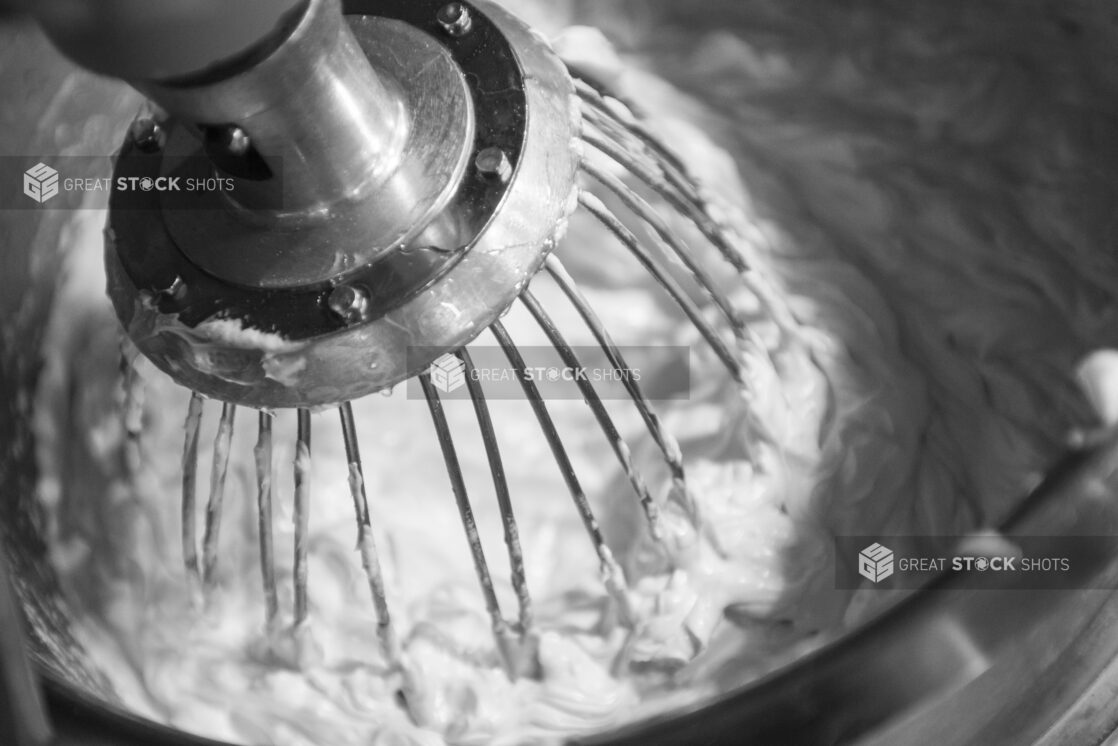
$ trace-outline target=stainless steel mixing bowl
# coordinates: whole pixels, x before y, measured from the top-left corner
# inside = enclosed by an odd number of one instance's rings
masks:
[[[966,588],[950,574],[838,640],[776,672],[705,705],[588,740],[595,743],[822,744],[857,742],[880,744],[1101,744],[1118,722],[1118,593],[1118,540],[1108,553],[1079,568],[1079,586],[1095,590],[1040,591]],[[64,258],[59,248],[71,213],[65,210],[7,209],[19,202],[19,184],[4,182],[0,190],[0,334],[0,534],[27,622],[27,650],[45,685],[49,713],[60,744],[166,744],[209,743],[138,718],[121,707],[70,631],[66,608],[46,558],[36,494],[36,466],[31,419],[44,330]],[[32,26],[11,19],[0,26],[0,156],[25,157],[35,153],[112,154],[138,104],[138,96],[122,86],[78,71],[56,54]],[[1106,437],[1093,447],[1070,455],[1002,527],[1005,534],[1068,536],[1118,533],[1118,439]],[[988,2],[957,5],[982,8],[979,23],[1013,10],[1016,30],[1054,22],[1078,26],[1067,42],[1096,50],[1101,78],[1114,78],[1109,49],[1115,35],[1112,18],[1089,4]],[[748,20],[748,5],[725,0],[698,14],[681,4],[623,3],[579,7],[600,22],[619,17],[711,28]]]

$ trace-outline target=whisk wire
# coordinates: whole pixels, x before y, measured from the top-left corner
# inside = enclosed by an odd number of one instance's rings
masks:
[[[705,200],[693,185],[684,183],[684,177],[667,176],[673,171],[661,161],[653,161],[651,165],[645,164],[618,140],[585,125],[581,134],[581,139],[623,167],[663,198],[678,212],[688,218],[717,250],[719,254],[739,272],[750,272],[748,263],[723,230],[711,217]]]
[[[665,429],[660,418],[653,409],[635,377],[623,375],[622,382],[645,424],[646,428],[661,454],[668,468],[672,487],[670,494],[681,503],[693,518],[697,518],[697,508],[689,491],[681,446],[673,435]],[[578,287],[557,256],[551,254],[545,261],[545,268],[569,300],[592,333],[613,367],[618,370],[630,370],[629,364],[588,300]]]
[[[192,393],[184,426],[185,434],[182,468],[181,528],[183,559],[192,602],[196,601],[202,589],[202,579],[199,561],[197,538],[196,493],[199,440],[204,401],[200,393]]]
[[[630,123],[619,120],[611,110],[582,106],[583,115],[581,137],[623,167],[690,217],[695,217],[694,207],[702,208],[705,221],[705,201],[698,191],[694,183],[687,178],[685,166],[667,149],[650,147],[648,139],[637,134]]]
[[[273,454],[273,438],[272,415],[262,410],[259,414],[258,439],[254,452],[258,492],[257,496],[259,549],[261,564],[261,576],[265,601],[265,614],[266,628],[270,630],[275,628],[278,616],[278,595],[274,555],[272,476]]]
[[[481,384],[474,373],[475,368],[471,356],[465,347],[455,353],[463,363],[466,384],[475,412],[493,480],[504,532],[504,538],[509,556],[512,584],[517,597],[519,610],[518,624],[521,635],[531,635],[533,623],[532,600],[528,589],[522,548],[508,484],[493,423]]]
[[[622,97],[614,91],[593,84],[583,76],[572,70],[572,78],[578,97],[595,112],[600,114],[624,129],[625,133],[637,140],[682,176],[686,175],[687,167],[680,157],[670,148],[651,130],[644,123],[644,114],[633,101]],[[625,114],[623,120],[618,108]],[[680,183],[688,184],[685,177]]]
[[[623,184],[620,179],[590,162],[584,162],[581,169],[620,199],[638,218],[648,224],[669,248],[674,256],[684,265],[694,278],[696,282],[712,300],[732,329],[737,329],[740,325],[737,313],[729,300],[697,260],[694,252],[671,228],[659,213],[637,193]]]
[[[511,630],[501,611],[484,551],[450,428],[437,390],[431,381],[429,374],[425,372],[418,377],[431,414],[449,478],[469,547],[470,552],[490,620],[497,647],[506,671],[510,678],[515,678],[517,668]]]
[[[737,240],[724,224],[714,218],[709,199],[702,194],[696,180],[689,175],[687,166],[631,109],[627,103],[576,78],[575,87],[582,102],[583,124],[581,135],[583,141],[615,162],[668,202],[673,209],[690,220],[716,250],[739,274],[739,278],[764,306],[766,313],[783,332],[794,336],[799,324],[793,312],[779,297],[771,286],[752,268],[748,253],[750,242]],[[754,240],[764,242],[764,236],[755,226],[751,226]],[[734,332],[740,334],[746,331],[739,323]],[[628,114],[623,119],[618,108]],[[692,271],[699,265],[687,264]]]
[[[297,412],[297,438],[294,465],[294,527],[295,531],[293,572],[294,578],[294,612],[293,623],[297,628],[306,622],[309,610],[309,603],[307,586],[308,578],[308,568],[309,510],[311,466],[311,427],[310,410],[301,407]]]
[[[124,470],[132,479],[139,471],[143,462],[142,445],[143,417],[146,391],[143,379],[134,365],[130,356],[122,346],[120,365],[122,376],[122,387],[124,396],[122,406],[122,421],[125,439],[122,453]]]
[[[203,540],[203,587],[207,593],[211,593],[216,584],[216,575],[219,553],[219,543],[230,452],[237,406],[229,403],[223,403],[222,411],[218,429],[214,444],[209,499],[206,512],[205,530]]]
[[[738,359],[706,318],[701,310],[672,276],[661,268],[633,232],[605,206],[597,196],[583,190],[579,195],[579,203],[619,240],[668,293],[699,331],[736,382],[744,384],[744,375]]]
[[[401,651],[388,605],[385,580],[373,531],[352,407],[351,403],[345,402],[339,408],[345,449],[347,455],[349,476],[348,480],[356,515],[358,530],[358,544],[363,568],[367,577],[377,619],[377,630],[382,652],[390,666],[397,668],[401,665]]]
[[[652,498],[642,475],[633,462],[631,450],[622,437],[591,381],[582,375],[575,375],[575,382],[592,412],[641,504],[651,535],[658,540],[662,537],[658,507]],[[526,289],[520,299],[538,323],[566,366],[575,371],[583,371],[583,366],[577,354],[567,342],[558,328],[531,291]],[[623,378],[627,371],[621,370]]]
[[[603,582],[616,604],[623,624],[630,627],[636,622],[623,571],[604,539],[600,527],[578,478],[570,458],[544,401],[535,383],[527,372],[523,357],[501,322],[497,320],[489,327],[521,383],[522,388],[547,441],[581,519],[599,558]]]
[[[630,370],[629,365],[598,315],[556,255],[550,254],[545,261],[545,269],[567,297],[591,332],[615,370]],[[673,478],[681,484],[685,483],[685,469],[680,446],[673,436],[664,429],[661,420],[656,414],[635,377],[623,376],[622,382],[643,420],[650,435],[662,454]]]

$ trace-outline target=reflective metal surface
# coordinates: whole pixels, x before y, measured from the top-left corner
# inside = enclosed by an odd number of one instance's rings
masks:
[[[704,707],[594,739],[594,743],[699,743],[1062,744],[1076,746],[1100,743],[1115,724],[1115,656],[1118,650],[1118,597],[1106,590],[1051,593],[958,590],[945,578],[936,591],[920,593],[860,629],[790,667]],[[71,216],[62,211],[0,213],[0,311],[6,330],[0,337],[0,540],[9,557],[29,627],[29,649],[47,683],[50,711],[61,744],[207,744],[124,712],[68,630],[65,606],[52,579],[37,517],[31,400],[39,370],[38,356],[47,314],[61,267],[60,238]],[[124,88],[76,71],[53,55],[33,28],[0,27],[0,153],[11,155],[51,152],[79,143],[83,153],[111,152],[139,102]],[[1006,532],[1075,532],[1085,521],[1113,527],[1115,518],[1115,443],[1106,442],[1090,455],[1077,455],[1009,522]],[[1100,586],[1115,575],[1114,562],[1095,568]],[[14,202],[19,191],[4,184],[0,199]],[[715,3],[731,20],[737,3]]]
[[[269,165],[273,177],[261,180],[236,179],[233,191],[165,194],[165,210],[159,215],[176,246],[193,264],[223,280],[246,286],[278,288],[322,283],[378,259],[413,240],[451,201],[465,173],[475,136],[472,98],[462,74],[444,46],[411,26],[391,20],[354,17],[349,22],[358,49],[378,72],[371,95],[387,108],[381,121],[363,121],[360,96],[350,95],[368,82],[363,75],[349,81],[334,69],[306,80],[306,89],[284,90],[290,85],[285,78],[273,78],[285,110],[270,105],[258,114],[239,118],[214,112],[210,121],[243,122],[255,149]],[[197,137],[180,125],[169,138],[157,171],[153,165],[151,175],[204,179],[214,174]],[[227,94],[233,101],[244,101],[244,95],[234,89]],[[288,123],[294,125],[286,138],[279,133]]]
[[[965,587],[962,574],[949,573],[841,639],[748,686],[693,711],[584,741],[588,744],[639,744],[655,731],[659,743],[762,744],[984,744],[1097,744],[1118,719],[1113,701],[1086,713],[1072,708],[1091,686],[1105,686],[1102,675],[1118,652],[1118,598],[1112,590],[1118,580],[1118,433],[1111,433],[1099,446],[1069,456],[1022,505],[1001,529],[1005,536],[1045,536],[1055,550],[1061,537],[1112,535],[1111,554],[1076,567],[1078,590],[1035,590],[1025,573],[1011,583],[981,588]]]
[[[114,194],[107,261],[110,293],[120,318],[140,349],[178,382],[214,398],[259,407],[320,406],[353,399],[396,384],[426,367],[437,356],[407,355],[408,349],[447,350],[463,345],[486,328],[514,300],[562,232],[572,209],[578,155],[572,144],[578,130],[578,111],[571,80],[550,47],[516,18],[496,6],[480,5],[469,34],[443,39],[470,86],[476,122],[469,129],[471,149],[455,193],[444,210],[382,256],[367,222],[382,223],[386,217],[419,219],[390,200],[377,207],[379,191],[330,212],[322,228],[263,222],[256,237],[237,229],[236,217],[216,211],[164,210],[155,193]],[[432,45],[422,34],[442,33],[436,18],[440,3],[353,3],[347,9],[392,14],[400,20],[354,19],[353,26],[374,57],[403,77],[436,74],[441,56],[419,55],[410,63],[398,60]],[[424,85],[411,91],[416,128],[464,114]],[[263,271],[267,288],[246,288],[242,272],[282,266],[289,261],[324,282],[274,288],[275,282],[293,283],[292,277]],[[117,165],[117,175],[154,176],[161,160],[129,141]],[[329,299],[342,283],[369,299],[360,314],[337,314]],[[498,147],[509,161],[505,178],[494,177],[479,154]],[[220,259],[221,267],[194,264],[199,245]],[[408,153],[440,162],[427,146]],[[423,192],[411,204],[443,204]],[[401,48],[387,38],[407,24],[413,29],[399,34]],[[183,140],[171,129],[169,149]],[[234,278],[214,277],[236,265]],[[425,184],[424,179],[403,179],[400,184]],[[349,252],[356,245],[369,251]]]
[[[385,19],[342,18],[338,1],[315,0],[289,38],[262,62],[229,78],[188,86],[132,81],[180,123],[165,146],[158,176],[203,179],[217,175],[234,178],[227,190],[167,192],[168,205],[162,216],[176,245],[200,268],[230,282],[256,286],[289,286],[322,282],[347,269],[370,262],[411,238],[444,208],[458,188],[474,138],[472,102],[461,73],[442,44],[417,29]],[[221,167],[215,174],[210,157]]]
[[[222,0],[197,0],[187,3],[151,3],[144,0],[100,0],[96,3],[29,0],[3,0],[0,9],[20,9],[33,15],[59,48],[84,67],[115,78],[132,79],[167,79],[208,74],[213,68],[240,59],[273,35],[279,33],[301,14],[308,0],[242,0],[234,5]]]
[[[229,79],[196,86],[170,86],[140,82],[135,85],[188,126],[177,128],[167,145],[159,174],[203,178],[212,175],[200,142],[216,127],[236,127],[247,136],[248,158],[259,155],[270,174],[269,179],[236,178],[234,190],[204,193],[181,193],[164,214],[172,239],[193,263],[227,281],[252,286],[279,287],[317,283],[373,260],[410,239],[443,210],[458,187],[474,138],[472,102],[463,76],[444,47],[428,35],[403,23],[351,15],[346,23],[336,2],[316,0],[295,32],[269,59]],[[230,154],[226,170],[237,176],[236,154]],[[188,155],[195,158],[193,171],[181,163]]]

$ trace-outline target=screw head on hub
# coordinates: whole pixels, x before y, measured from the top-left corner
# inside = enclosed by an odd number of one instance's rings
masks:
[[[369,300],[367,292],[362,288],[349,285],[340,285],[330,292],[327,302],[330,309],[348,323],[356,323],[364,320],[369,306]]]
[[[129,129],[130,136],[138,149],[144,152],[155,152],[161,149],[165,141],[165,133],[157,121],[149,117],[141,117],[132,122]]]
[[[216,142],[230,155],[239,157],[247,154],[252,146],[251,139],[245,130],[235,125],[230,125],[219,130],[212,135]]]
[[[496,179],[502,182],[507,182],[512,174],[512,167],[507,154],[499,147],[487,147],[480,151],[475,159],[475,164],[481,174],[488,178]]]
[[[442,7],[437,14],[437,20],[446,33],[455,37],[463,36],[469,32],[472,26],[472,20],[468,9],[460,3],[452,2]]]

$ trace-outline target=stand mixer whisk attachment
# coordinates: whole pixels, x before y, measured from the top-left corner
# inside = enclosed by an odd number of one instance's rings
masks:
[[[567,68],[544,41],[509,13],[487,2],[430,3],[425,0],[313,0],[297,9],[255,50],[195,75],[167,80],[128,79],[162,109],[135,122],[117,161],[114,182],[140,185],[112,193],[106,255],[110,297],[132,343],[159,368],[193,392],[187,413],[182,482],[182,554],[192,586],[202,595],[215,584],[225,482],[234,427],[240,408],[259,409],[256,460],[260,556],[268,625],[275,628],[280,614],[272,523],[273,410],[298,409],[295,466],[294,626],[307,621],[312,409],[338,408],[361,552],[385,660],[399,668],[402,649],[386,596],[351,401],[416,376],[430,411],[499,651],[510,676],[532,674],[533,611],[518,528],[493,419],[467,345],[488,329],[515,372],[601,565],[601,575],[623,626],[640,624],[624,572],[608,546],[555,421],[501,315],[519,301],[567,365],[578,370],[583,363],[528,284],[539,272],[551,276],[617,372],[630,369],[624,353],[554,252],[574,211],[586,211],[653,276],[737,384],[745,386],[741,347],[750,337],[740,312],[714,279],[710,261],[726,262],[781,329],[790,328],[790,313],[749,269],[740,242],[721,224],[683,160],[647,127],[639,111],[592,77]],[[449,359],[462,369],[492,474],[518,607],[514,620],[500,607],[444,406],[429,371],[433,362]],[[576,382],[657,538],[663,535],[661,510],[592,381]],[[680,446],[657,417],[637,379],[620,378],[672,479],[672,495],[696,522]],[[195,524],[200,426],[207,397],[222,402],[202,532]],[[150,188],[159,182],[202,183],[221,178],[222,191]]]

